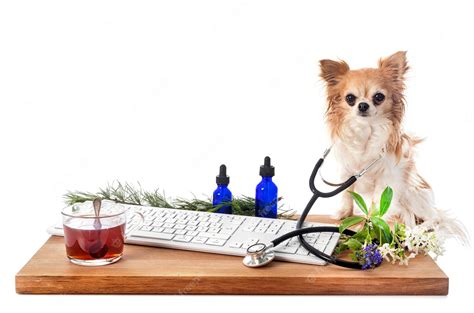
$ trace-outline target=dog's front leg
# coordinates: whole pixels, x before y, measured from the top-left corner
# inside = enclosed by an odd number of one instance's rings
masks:
[[[351,185],[346,191],[342,192],[342,197],[341,208],[336,211],[332,216],[332,218],[339,220],[340,220],[352,215],[354,206],[353,199],[351,195],[348,191],[354,191],[354,185]]]

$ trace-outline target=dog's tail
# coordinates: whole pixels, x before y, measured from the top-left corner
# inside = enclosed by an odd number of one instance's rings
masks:
[[[447,212],[438,208],[434,209],[436,213],[434,218],[426,221],[423,224],[429,227],[437,228],[440,232],[442,236],[447,238],[452,237],[454,238],[464,245],[470,245],[470,237],[468,232],[464,224],[457,219],[453,217]]]

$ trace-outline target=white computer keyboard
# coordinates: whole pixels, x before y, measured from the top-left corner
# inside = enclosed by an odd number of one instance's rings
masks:
[[[145,215],[145,223],[138,227],[139,219],[135,216],[128,221],[127,228],[131,230],[125,243],[142,245],[229,255],[244,256],[248,247],[253,244],[259,242],[267,243],[285,233],[294,230],[296,226],[296,221],[211,213],[141,206],[129,206]],[[318,265],[325,265],[326,262],[314,256],[301,246],[298,240],[295,236],[275,248],[277,260]],[[323,233],[304,234],[308,242],[327,254],[332,254],[339,238],[339,233]],[[49,233],[55,235],[63,235],[61,223],[48,229]],[[327,225],[318,223],[305,223],[304,227]]]

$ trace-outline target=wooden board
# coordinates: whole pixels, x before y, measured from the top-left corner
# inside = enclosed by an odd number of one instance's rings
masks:
[[[408,267],[385,263],[375,270],[364,271],[347,269],[334,266],[316,266],[275,261],[267,267],[252,269],[243,266],[241,257],[229,256],[160,248],[126,245],[124,258],[115,264],[101,267],[84,267],[72,264],[66,258],[63,238],[53,236],[44,245],[20,271],[16,276],[16,292],[24,294],[285,294],[368,295],[448,295],[449,279],[430,257],[420,256],[411,261]],[[330,222],[326,217],[312,217],[308,220]]]

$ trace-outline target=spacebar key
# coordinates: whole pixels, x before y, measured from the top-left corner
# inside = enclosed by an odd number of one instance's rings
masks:
[[[227,234],[217,233],[213,233],[201,232],[197,235],[200,237],[203,237],[217,239],[221,239],[226,240],[230,238],[231,236]]]
[[[170,240],[175,236],[174,234],[164,233],[150,232],[140,231],[136,231],[132,233],[132,236],[137,237],[149,238],[154,239],[159,239]]]

